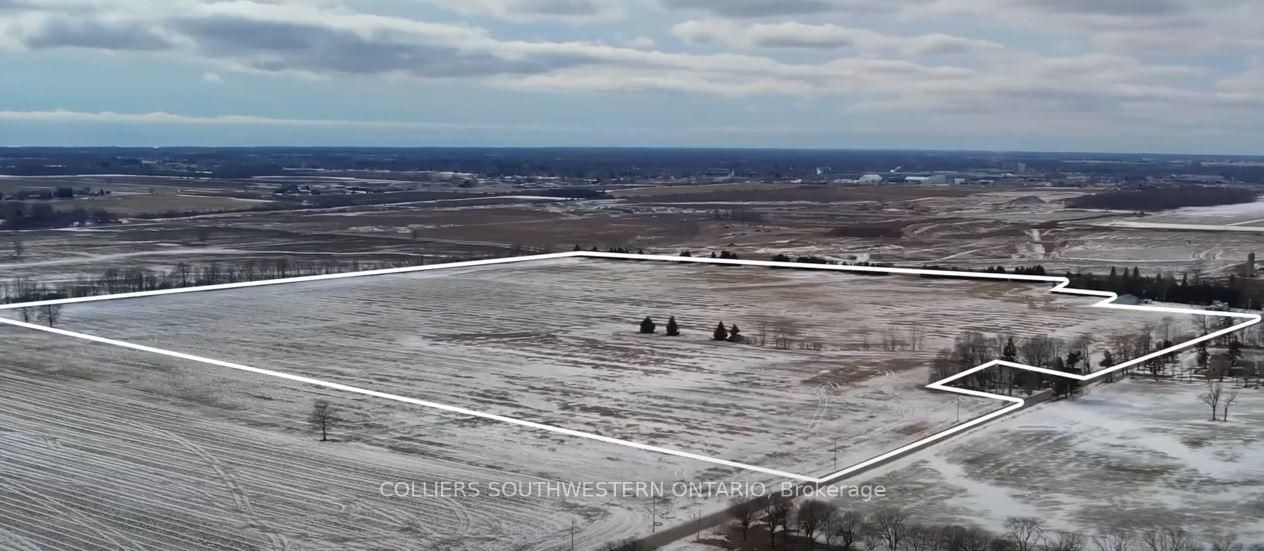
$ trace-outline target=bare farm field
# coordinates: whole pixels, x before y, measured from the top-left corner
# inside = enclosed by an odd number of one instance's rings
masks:
[[[816,476],[868,459],[999,408],[1001,403],[926,391],[931,361],[964,330],[1003,335],[1098,339],[1161,322],[1159,314],[1090,308],[1092,300],[1054,295],[1041,285],[654,262],[562,259],[69,304],[61,310],[59,328],[778,470]],[[722,499],[654,505],[632,498],[383,497],[380,484],[398,481],[780,481],[765,474],[525,428],[188,361],[10,327],[3,329],[8,365],[0,385],[0,482],[7,518],[0,543],[38,548],[51,531],[75,534],[75,548],[327,548],[562,549],[573,525],[583,547],[650,532],[650,523],[677,524],[725,505]],[[305,422],[316,398],[328,400],[340,411],[332,443],[316,443]],[[713,327],[738,324],[747,342],[713,341]],[[107,515],[93,510],[104,494],[126,496],[125,506]],[[636,325],[647,315],[659,323],[657,334],[640,334]],[[670,315],[679,320],[682,335],[669,338],[661,330]]]

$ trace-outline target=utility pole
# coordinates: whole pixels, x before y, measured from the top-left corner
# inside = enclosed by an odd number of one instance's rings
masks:
[[[651,534],[654,534],[656,531],[657,522],[656,507],[657,498],[651,495]]]
[[[958,394],[955,398],[956,406],[956,422],[960,424],[960,397]]]
[[[570,536],[571,544],[571,551],[574,551],[575,547],[575,521],[572,517],[571,522]]]
[[[839,438],[835,437],[833,443],[833,470],[837,472],[838,448],[838,439]]]

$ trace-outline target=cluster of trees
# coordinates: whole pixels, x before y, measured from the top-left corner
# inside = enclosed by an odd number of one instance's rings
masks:
[[[1153,276],[1143,276],[1137,268],[1119,270],[1112,266],[1109,274],[1103,277],[1087,272],[1066,275],[1073,287],[1109,291],[1121,294],[1129,294],[1143,299],[1194,304],[1211,304],[1219,302],[1235,308],[1259,308],[1264,300],[1259,287],[1251,288],[1244,280],[1232,275],[1224,279],[1203,279],[1199,270],[1195,270],[1193,280],[1184,272],[1178,280],[1173,274],[1157,273]]]
[[[647,316],[641,321],[639,331],[643,334],[655,334],[657,329],[657,324],[653,321],[651,317]],[[680,336],[680,328],[674,316],[670,316],[665,328],[666,336]]]
[[[809,264],[832,265],[838,265],[843,263],[838,261],[813,255],[792,257],[782,253],[780,253],[770,258],[771,261],[778,262],[791,262]],[[852,266],[877,267],[893,267],[894,265],[890,263],[860,262],[851,262],[846,264]],[[876,272],[871,275],[888,275],[887,273]]]
[[[1226,392],[1223,383],[1207,379],[1207,391],[1199,398],[1210,407],[1211,413],[1211,421],[1223,421],[1227,422],[1229,418],[1230,407],[1237,401],[1239,391],[1231,389]]]
[[[1247,280],[1232,274],[1223,279],[1203,279],[1201,269],[1194,269],[1192,279],[1189,273],[1182,273],[1178,279],[1173,273],[1157,273],[1152,276],[1144,276],[1135,265],[1132,269],[1112,267],[1108,275],[1102,276],[1090,272],[1064,273],[1072,287],[1113,292],[1122,295],[1132,295],[1141,299],[1192,304],[1206,304],[1222,303],[1234,308],[1256,309],[1264,305],[1264,291],[1258,286],[1251,286]],[[986,273],[1044,276],[1050,273],[1041,265],[1015,267],[1008,271],[1002,266],[988,267],[980,271]],[[829,264],[834,263],[818,257],[804,257],[792,258],[783,254],[773,257],[773,261]],[[953,266],[923,265],[921,269],[947,271],[974,272],[979,270]],[[955,276],[922,275],[926,278],[952,278]],[[875,266],[889,266],[889,264],[864,264]]]
[[[735,324],[727,327],[722,320],[712,332],[712,339],[717,341],[736,342],[746,342],[745,337],[741,333],[740,328]],[[639,332],[642,334],[655,334],[657,330],[657,324],[651,317],[647,316],[639,323]],[[665,328],[667,336],[681,336],[680,327],[674,316],[670,316]]]
[[[1091,353],[1096,343],[1091,335],[1081,335],[1072,339],[1039,336],[1023,339],[1010,336],[987,335],[973,331],[964,332],[955,339],[952,347],[941,350],[931,365],[931,380],[939,380],[965,371],[996,358],[1010,362],[1020,363],[1075,375],[1085,375],[1117,365],[1117,358],[1136,358],[1170,348],[1179,337],[1175,334],[1175,320],[1165,317],[1161,322],[1145,324],[1135,332],[1116,332],[1100,345],[1101,359],[1094,364]],[[1077,395],[1080,390],[1080,382],[1072,379],[1005,367],[978,371],[958,381],[964,385],[983,390],[1004,392],[1012,395],[1015,389],[1022,389],[1029,394],[1047,388],[1064,397]],[[1175,355],[1167,354],[1156,356],[1140,364],[1140,368],[1155,378],[1167,376],[1174,366]],[[1124,374],[1129,374],[1136,367],[1129,367]]]
[[[757,223],[766,221],[766,217],[762,212],[750,210],[743,210],[730,209],[726,210],[715,210],[711,211],[712,220],[723,221],[730,221],[752,223]]]
[[[738,342],[745,342],[745,337],[740,334],[740,328],[735,324],[730,325],[727,329],[722,320],[713,331],[713,340],[717,341]]]
[[[91,223],[100,224],[113,222],[117,220],[113,215],[101,208],[94,209],[90,211],[81,206],[65,211],[57,211],[50,203],[27,203],[11,201],[0,202],[0,229],[12,230],[66,227]]]
[[[108,195],[110,192],[104,189],[100,189],[96,191],[86,187],[76,190],[70,187],[57,187],[53,189],[44,188],[19,190],[9,195],[8,199],[21,201],[34,200],[71,199],[77,195],[86,196]],[[4,194],[0,193],[0,198],[5,198]]]
[[[1174,343],[1187,339],[1174,318],[1166,317],[1159,321],[1144,324],[1134,331],[1121,331],[1104,336],[1099,344],[1092,335],[1081,335],[1072,339],[1038,336],[1024,339],[1011,336],[987,335],[973,330],[959,334],[951,347],[940,350],[931,365],[930,380],[935,381],[961,373],[993,359],[1025,364],[1077,375],[1085,375],[1118,365],[1123,358],[1153,357],[1123,370],[1124,376],[1141,374],[1158,379],[1177,375],[1178,353],[1155,354],[1173,347]],[[1001,366],[973,373],[957,381],[967,387],[1012,395],[1017,388],[1029,393],[1051,388],[1059,396],[1068,397],[1080,393],[1080,381]],[[1224,361],[1214,365],[1205,341],[1194,349],[1199,372],[1209,381],[1222,382],[1243,356],[1243,338],[1260,338],[1259,332],[1247,332],[1241,335],[1223,335],[1210,343],[1225,347]],[[1191,321],[1196,333],[1206,334],[1231,326],[1233,319],[1195,315]],[[1221,391],[1209,391],[1205,400],[1223,407],[1233,403],[1220,401]],[[1094,361],[1091,350],[1097,350],[1100,356]],[[1107,383],[1114,377],[1108,374]]]
[[[714,250],[709,253],[709,258],[732,259],[739,259],[739,256],[735,253],[730,252],[726,250],[722,250],[717,254]],[[682,257],[693,257],[694,255],[690,250],[682,250],[678,255]]]
[[[51,327],[55,327],[61,316],[62,305],[58,304],[47,304],[36,307],[26,307],[17,309],[18,316],[21,321],[25,323],[44,323]]]
[[[1142,211],[1157,211],[1192,206],[1211,206],[1254,202],[1260,194],[1257,190],[1239,187],[1205,186],[1186,186],[1156,187],[1144,189],[1112,191],[1073,198],[1066,203],[1073,208],[1104,209]]]
[[[633,254],[633,251],[627,248],[621,247],[610,247],[604,252],[614,253]],[[576,243],[572,251],[580,251],[585,250]],[[593,246],[588,250],[591,252],[601,252],[598,247]],[[644,249],[638,249],[634,254],[645,254]]]
[[[789,499],[774,495],[747,501],[737,501],[728,510],[736,535],[746,542],[751,528],[760,527],[765,531],[771,548],[815,549],[818,543],[824,543],[827,549],[884,551],[1264,551],[1264,545],[1256,544],[1248,547],[1231,536],[1217,536],[1204,540],[1189,532],[1163,523],[1136,529],[1114,528],[1092,534],[1048,529],[1040,519],[1029,517],[1009,517],[1004,522],[1004,532],[996,533],[979,527],[917,523],[907,511],[889,507],[877,509],[867,514],[839,509],[835,504],[819,500],[808,500],[798,504]]]
[[[1005,267],[1001,266],[987,267],[980,272],[984,273],[1003,274],[1011,273],[1017,275],[1027,275],[1042,276],[1047,275],[1046,269],[1041,265],[1034,265],[1030,266],[1018,266],[1007,272]],[[973,272],[980,271],[974,269],[951,266],[933,265],[923,265],[921,269],[944,271]],[[939,278],[952,279],[957,278],[960,276],[946,275],[938,275],[924,274],[920,277],[927,278]]]
[[[931,380],[935,381],[963,372],[994,359],[1040,367],[1070,374],[1082,375],[1093,372],[1089,350],[1093,343],[1092,336],[1083,335],[1070,341],[1044,335],[1024,339],[1008,336],[991,336],[975,331],[966,331],[955,339],[952,347],[941,350],[931,365]],[[1021,389],[1029,394],[1050,387],[1060,396],[1076,395],[1080,389],[1079,382],[1072,379],[1001,366],[1003,367],[978,371],[959,381],[967,386],[995,392],[1001,391],[1012,396],[1015,389]],[[1115,365],[1112,356],[1108,352],[1100,367]]]

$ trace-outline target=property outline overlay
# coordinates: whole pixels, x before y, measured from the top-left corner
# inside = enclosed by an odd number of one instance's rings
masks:
[[[817,477],[803,475],[698,454],[539,423],[271,370],[62,329],[2,318],[1,323],[104,344],[263,375],[340,391],[396,401],[471,417],[482,418],[544,431],[787,478],[803,483],[819,485],[831,484],[850,474],[888,462],[915,450],[1022,409],[1027,404],[1021,398],[949,386],[954,381],[986,369],[1001,366],[1087,382],[1142,363],[1261,323],[1262,317],[1258,314],[1151,306],[1115,304],[1117,293],[1070,288],[1067,277],[886,267],[838,265],[657,255],[573,251],[547,254],[299,277],[38,301],[0,305],[0,310],[80,303],[359,277],[497,265],[569,258],[591,258],[709,264],[849,272],[971,278],[1056,284],[1050,292],[1103,298],[1087,307],[1219,317],[1245,321],[1186,342],[1156,351],[1088,375],[1078,375],[1002,360],[994,360],[926,385],[929,389],[1008,402],[1008,406],[848,467]]]

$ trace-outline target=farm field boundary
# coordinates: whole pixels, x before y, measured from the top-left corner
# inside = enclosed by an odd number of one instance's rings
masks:
[[[1088,307],[1161,313],[1196,315],[1237,320],[1231,326],[1087,375],[1071,374],[1019,363],[993,360],[927,385],[929,389],[1007,402],[1005,407],[848,467],[819,476],[804,475],[581,431],[313,378],[72,331],[0,317],[0,323],[87,341],[155,354],[362,395],[579,438],[781,477],[809,484],[830,484],[852,474],[887,462],[913,451],[1025,408],[1025,399],[957,387],[953,383],[976,372],[1000,366],[1088,382],[1142,363],[1261,323],[1261,315],[1253,314],[1157,306],[1116,304],[1116,293],[1070,288],[1066,277],[952,271],[906,268],[834,265],[765,261],[576,251],[560,253],[290,278],[29,302],[0,305],[0,311],[173,294],[201,292],[348,278],[461,268],[504,265],[567,258],[593,258],[637,261],[688,263],[861,273],[983,279],[1053,284],[1052,293],[1102,298]]]

